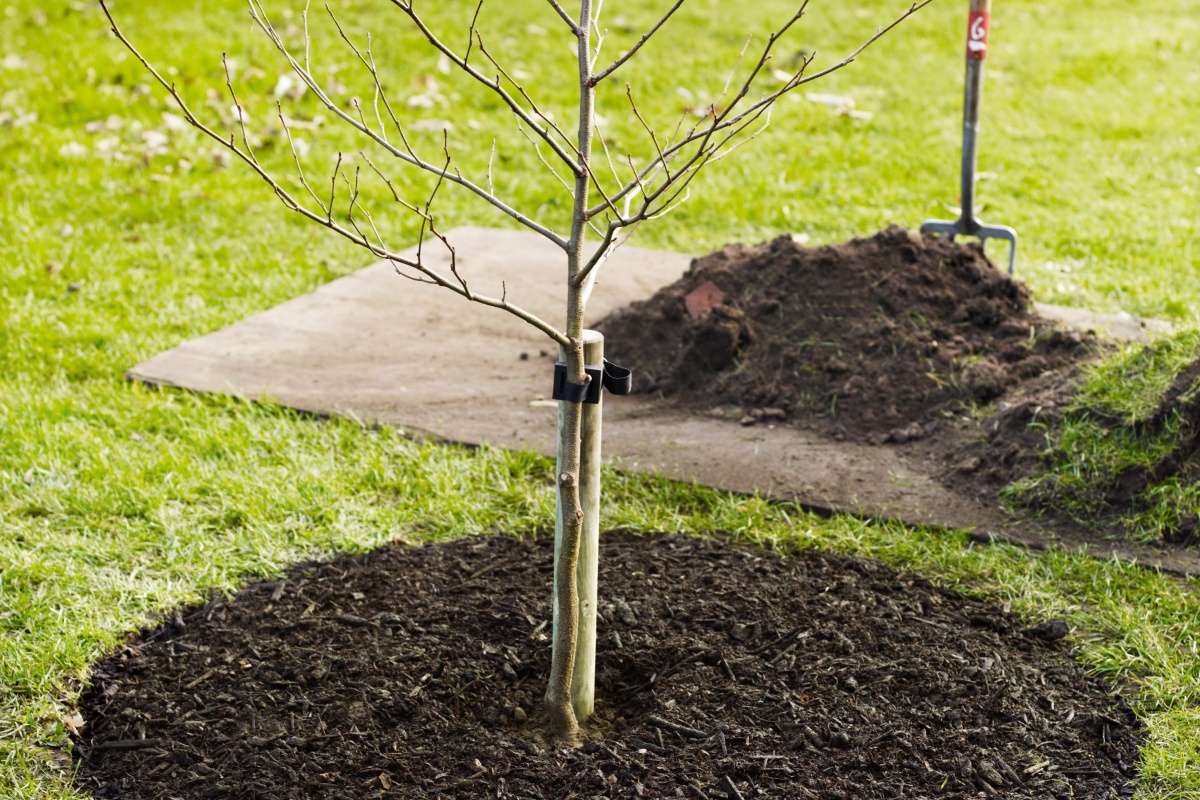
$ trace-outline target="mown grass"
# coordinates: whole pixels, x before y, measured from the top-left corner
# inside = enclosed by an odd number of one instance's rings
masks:
[[[1077,398],[1078,403],[1128,426],[1146,421],[1158,408],[1164,395],[1181,372],[1200,357],[1200,330],[1187,328],[1169,336],[1164,336],[1144,345],[1125,345],[1114,355],[1092,366]],[[1187,400],[1186,392],[1180,399]]]
[[[44,7],[14,2],[0,9],[0,174],[0,263],[0,797],[79,797],[65,780],[64,725],[89,664],[152,615],[314,554],[499,531],[527,536],[544,531],[552,513],[547,462],[529,455],[422,445],[346,421],[319,422],[267,405],[148,389],[123,381],[124,369],[166,348],[278,303],[364,265],[362,256],[284,213],[248,172],[220,165],[209,146],[162,114],[170,109],[107,33],[95,6],[79,2]],[[997,9],[985,111],[981,193],[989,220],[1015,225],[1023,236],[1019,271],[1043,299],[1187,320],[1197,318],[1196,199],[1200,145],[1190,134],[1200,23],[1185,0],[1075,4],[1021,0]],[[702,533],[729,532],[748,539],[872,554],[1036,616],[1065,614],[1079,627],[1081,656],[1096,671],[1132,681],[1151,736],[1145,751],[1144,797],[1192,797],[1200,793],[1196,586],[1129,567],[1058,554],[1035,557],[1007,548],[970,549],[962,535],[814,518],[792,508],[655,480],[610,474],[605,525]],[[798,229],[821,243],[950,213],[957,195],[962,9],[937,2],[855,65],[812,91],[849,95],[874,118],[859,122],[803,98],[782,107],[770,132],[702,179],[692,203],[639,235],[639,244],[693,251]],[[286,167],[287,155],[269,121],[281,64],[235,0],[158,3],[131,0],[113,6],[128,31],[208,115],[229,122],[229,100],[206,92],[223,84],[218,54],[228,50],[267,164]],[[410,112],[423,119],[454,119],[453,146],[497,140],[497,187],[526,209],[562,221],[562,193],[494,102],[445,78],[383,2],[335,2],[351,31],[376,30],[385,78],[401,98],[430,94],[431,77],[443,99]],[[687,103],[712,96],[744,30],[758,32],[787,9],[781,0],[739,6],[732,26],[727,4],[701,0],[627,74],[647,115],[672,122]],[[549,44],[555,23],[539,2],[497,3],[495,53],[539,79],[549,108],[565,116],[570,95],[566,47]],[[860,8],[818,3],[789,51],[814,47],[828,63],[905,4],[872,0]],[[318,125],[311,96],[289,104],[317,166],[361,145],[330,124]],[[658,4],[609,2],[612,53],[633,38]],[[362,93],[351,58],[322,38],[315,47],[320,73]],[[507,224],[488,209],[447,192],[441,223]],[[611,137],[632,147],[640,133],[608,96]],[[413,220],[384,213],[382,228],[396,242],[412,240]],[[428,4],[436,24],[451,24],[466,4]],[[487,148],[463,155],[463,169],[481,169]],[[437,133],[424,132],[416,144],[436,148]]]

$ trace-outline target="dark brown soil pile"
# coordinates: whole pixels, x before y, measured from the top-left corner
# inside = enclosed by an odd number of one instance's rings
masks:
[[[863,559],[813,554],[779,557],[698,538],[608,536],[603,545],[598,737],[578,750],[543,751],[522,727],[543,689],[548,660],[550,543],[497,537],[422,548],[394,548],[295,569],[284,582],[263,584],[184,613],[97,666],[94,689],[82,699],[87,733],[77,744],[79,786],[101,798],[719,798],[975,798],[1100,798],[1131,794],[1137,746],[1134,718],[1125,705],[1067,658],[1061,621],[1024,631],[1012,616]]]
[[[1013,385],[1080,357],[1086,337],[1062,330],[1033,313],[1028,288],[996,270],[979,249],[892,226],[874,236],[832,246],[805,248],[786,235],[756,247],[734,245],[696,260],[680,281],[600,322],[610,359],[635,369],[636,389],[677,398],[688,406],[745,420],[791,421],[861,441],[911,441],[932,433],[952,409],[993,401]]]

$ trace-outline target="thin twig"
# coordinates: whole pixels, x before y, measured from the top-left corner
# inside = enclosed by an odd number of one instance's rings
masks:
[[[376,98],[381,99],[388,114],[401,139],[406,151],[414,159],[420,160],[412,148],[401,124],[392,107],[382,86],[373,57],[364,57],[361,51],[347,35],[330,7],[326,5],[327,11],[340,36],[355,55],[371,74],[375,88]],[[382,120],[380,120],[380,135],[384,141],[388,141]],[[360,108],[360,120],[366,128],[365,121],[362,117]],[[378,106],[376,112],[378,118]]]
[[[488,188],[489,192],[494,193],[493,167],[496,154],[496,140],[494,137],[490,153],[487,170],[487,174]]]
[[[539,145],[520,123],[518,123],[518,130],[531,145],[534,149],[536,155],[541,162],[566,190],[570,196],[574,199],[574,190],[546,159],[542,153]],[[490,164],[489,166],[489,175],[490,173]]]
[[[437,175],[440,169],[434,164],[419,157],[407,150],[396,148],[372,128],[364,125],[331,99],[314,77],[297,61],[263,12],[257,0],[250,0],[252,16],[261,29],[265,32],[296,73],[331,112],[373,141],[392,155],[407,163]],[[457,184],[477,195],[521,224],[545,237],[564,250],[567,245],[567,239],[509,205],[480,186],[458,174],[446,174],[445,179]]]
[[[540,126],[530,123],[544,139],[548,138],[552,132],[562,139],[564,147],[569,149],[574,159],[573,163],[577,165],[579,153],[576,146],[558,124],[548,114],[544,113],[536,102],[520,83],[493,57],[484,44],[481,36],[477,34],[477,39],[480,50],[500,75],[510,83],[530,106],[533,115],[543,122],[545,126]],[[578,172],[578,168],[573,168],[572,172]]]
[[[606,35],[606,31],[601,29],[600,22],[603,6],[603,0],[596,0],[596,5],[591,18],[591,29],[595,37],[595,45],[588,63],[593,75],[595,70],[595,66],[599,59]]]
[[[598,84],[618,69],[638,52],[649,40],[671,17],[683,4],[686,0],[679,0],[627,51],[608,67],[593,76],[591,80],[592,87]]]
[[[649,135],[657,153],[659,161],[668,181],[672,179],[669,167],[669,161],[668,157],[664,155],[663,150],[654,131],[646,121],[638,108],[634,99],[631,86],[627,83],[626,86],[626,94],[632,110],[635,116]]]
[[[291,129],[282,111],[282,107],[281,103],[277,103],[278,115],[286,137],[288,141],[295,165],[301,184],[324,211],[325,207],[322,201],[312,188],[305,175],[295,143],[292,136]]]
[[[479,0],[468,29],[468,40],[467,47],[464,53],[463,58],[464,63],[468,63],[476,34],[476,28],[478,20],[484,1],[485,0]]]
[[[489,78],[467,62],[437,36],[414,9],[412,0],[390,0],[395,6],[405,13],[432,46],[444,55],[462,71],[491,90],[500,98],[513,114],[539,132],[558,157],[571,167],[573,172],[579,170],[576,160],[548,131],[544,131],[534,123],[534,118],[503,86],[499,78]],[[475,41],[479,40],[478,33]]]
[[[574,21],[565,9],[555,0],[548,0],[548,2],[562,20],[565,22],[572,32],[578,36],[580,31],[578,24]]]

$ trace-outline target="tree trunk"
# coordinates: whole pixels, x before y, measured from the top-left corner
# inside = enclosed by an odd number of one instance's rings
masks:
[[[572,702],[572,689],[579,636],[578,568],[584,513],[580,501],[580,437],[583,413],[582,404],[560,401],[558,416],[557,498],[554,591],[552,605],[555,622],[552,647],[551,671],[544,703],[543,715],[549,736],[560,743],[573,744],[578,741],[578,720]],[[589,174],[593,136],[592,125],[594,90],[591,84],[590,39],[592,0],[581,0],[577,38],[577,53],[580,87],[577,149],[578,161],[573,198],[572,232],[567,249],[567,309],[566,332],[570,345],[562,348],[569,382],[584,385],[589,380],[585,370],[583,325],[585,299],[576,279],[585,261],[583,257],[588,218]]]
[[[594,711],[595,668],[601,448],[601,404],[574,404],[562,402],[559,408],[558,423],[559,439],[557,466],[559,494],[556,510],[554,573],[553,636],[555,646],[551,685],[561,691],[562,682],[569,682],[569,703],[575,722],[561,709],[547,718],[551,731],[563,731],[557,735],[569,740]],[[569,510],[571,486],[564,486],[563,476],[570,474],[568,438],[564,434],[572,409],[579,413],[578,476],[574,492],[581,523],[577,533],[566,523],[577,516]],[[603,364],[603,335],[586,329],[583,333],[584,363],[589,366]],[[561,694],[547,692],[546,707],[564,705]],[[566,663],[558,664],[558,653],[571,656],[572,666],[569,680],[565,673]],[[574,623],[559,610],[575,608]],[[564,627],[574,624],[574,645],[570,641],[571,633]],[[567,360],[567,350],[562,348],[560,358]]]
[[[552,601],[553,626],[551,670],[544,702],[544,721],[550,738],[564,744],[573,744],[578,738],[578,722],[571,700],[571,693],[579,628],[579,599],[577,573],[583,518],[579,495],[580,434],[582,415],[581,404],[560,400],[558,411],[558,442],[556,468],[557,495],[553,592]],[[563,354],[568,364],[568,378],[574,383],[582,383],[581,379],[572,377],[571,361],[576,360],[582,365],[582,352],[577,355],[565,348]]]
[[[599,404],[583,404],[580,437],[580,476],[579,489],[583,520],[576,575],[578,591],[578,638],[575,650],[574,672],[571,690],[572,704],[578,723],[584,723],[593,714],[595,693],[596,621],[597,613],[601,478],[601,434],[603,398],[601,393]],[[604,337],[598,331],[584,330],[584,362],[589,366],[602,366]]]

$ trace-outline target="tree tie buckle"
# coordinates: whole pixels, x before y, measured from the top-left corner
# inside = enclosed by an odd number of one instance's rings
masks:
[[[629,395],[632,390],[632,370],[615,364],[604,358],[602,366],[586,366],[585,371],[591,380],[586,384],[574,384],[567,379],[567,363],[559,360],[555,365],[552,399],[574,403],[599,404],[602,388],[617,396]]]

